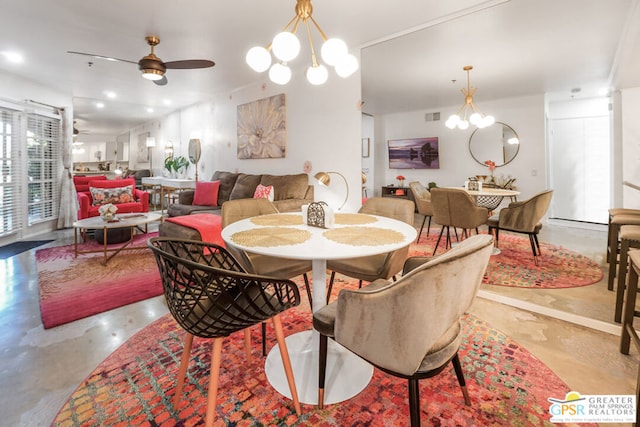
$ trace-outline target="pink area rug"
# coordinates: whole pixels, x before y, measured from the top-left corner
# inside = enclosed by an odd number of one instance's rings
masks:
[[[182,401],[178,407],[172,405],[184,333],[169,313],[141,330],[101,363],[73,393],[54,419],[52,426],[202,426],[204,422],[210,362],[211,344],[209,340],[195,339]],[[548,397],[564,397],[570,388],[543,363],[516,342],[478,318],[467,316],[463,321],[463,340],[460,352],[460,359],[466,378],[472,405],[466,407],[452,368],[448,367],[437,376],[421,381],[421,418],[423,426],[551,426],[549,408]],[[407,382],[375,370],[371,382],[361,393],[346,401],[319,409],[313,405],[302,405],[302,416],[296,416],[292,402],[275,391],[268,382],[264,370],[264,358],[260,357],[260,328],[255,326],[252,330],[254,346],[253,357],[249,362],[245,357],[242,333],[233,334],[225,340],[222,358],[215,426],[409,426],[409,416]],[[301,306],[288,311],[281,316],[286,335],[312,328],[308,303],[304,298]],[[268,348],[276,345],[273,330],[268,328]]]
[[[491,257],[483,282],[483,284],[536,289],[555,289],[587,286],[599,282],[603,276],[603,270],[597,262],[585,256],[560,246],[540,242],[541,252],[539,256],[539,264],[535,265],[528,237],[506,233],[500,233],[499,247],[502,253]],[[435,228],[430,230],[428,239],[424,230],[419,244],[415,243],[411,245],[409,256],[424,255],[431,256],[435,247],[440,230]],[[445,235],[438,247],[437,255],[443,253],[445,245]],[[452,238],[455,243],[455,237],[452,233]]]
[[[162,294],[162,286],[156,262],[150,250],[145,248],[133,251],[125,251],[118,254],[108,262],[106,266],[101,264],[103,257],[102,253],[90,254],[81,254],[75,259],[73,244],[37,250],[36,257],[39,285],[41,317],[45,328],[53,327]],[[135,236],[133,246],[144,246],[148,238],[156,236],[157,232]],[[98,249],[102,246],[92,241],[80,244],[81,250]]]

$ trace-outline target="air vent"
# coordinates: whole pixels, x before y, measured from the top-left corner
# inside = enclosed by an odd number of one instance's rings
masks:
[[[426,113],[425,116],[425,121],[429,122],[432,121],[439,121],[440,119],[440,112],[435,112],[433,113]]]

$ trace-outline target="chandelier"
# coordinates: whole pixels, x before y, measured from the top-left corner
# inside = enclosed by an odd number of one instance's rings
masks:
[[[466,66],[462,69],[467,72],[467,88],[460,89],[465,98],[465,101],[456,114],[451,115],[445,123],[445,124],[449,129],[453,129],[456,127],[463,130],[468,128],[470,123],[480,128],[488,127],[495,123],[495,118],[490,115],[485,116],[475,105],[473,101],[473,96],[477,89],[470,86],[470,81],[469,72],[474,68],[471,66]]]
[[[344,78],[348,77],[358,69],[358,62],[355,56],[349,53],[346,43],[340,39],[336,38],[327,39],[326,35],[312,16],[313,8],[310,0],[296,0],[295,15],[284,28],[282,32],[276,35],[271,43],[265,47],[257,46],[250,49],[246,56],[246,62],[254,71],[263,72],[269,69],[269,79],[275,83],[282,85],[287,84],[291,78],[291,69],[287,66],[288,62],[296,58],[300,50],[300,42],[295,35],[301,23],[305,26],[311,52],[311,64],[305,73],[309,82],[314,85],[320,85],[326,82],[328,75],[327,67],[319,62],[314,47],[310,23],[314,26],[322,38],[321,57],[325,64],[335,67],[336,74]],[[270,50],[278,61],[273,66]]]

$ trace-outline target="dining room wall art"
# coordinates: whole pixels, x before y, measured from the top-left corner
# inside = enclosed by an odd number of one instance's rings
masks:
[[[428,137],[426,138],[416,138],[406,139],[388,140],[389,169],[439,169],[439,144],[438,137]]]
[[[147,139],[150,135],[150,132],[145,132],[138,134],[137,138],[136,155],[136,163],[149,163],[149,150],[146,143]]]
[[[238,159],[251,159],[284,158],[286,154],[286,109],[285,94],[276,95],[237,106],[237,124],[238,140],[237,155]]]

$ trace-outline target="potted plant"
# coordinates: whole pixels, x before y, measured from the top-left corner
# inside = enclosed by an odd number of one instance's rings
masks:
[[[183,173],[189,165],[189,161],[183,156],[179,156],[177,157],[167,157],[164,162],[165,170],[166,168],[170,175],[177,177]]]

